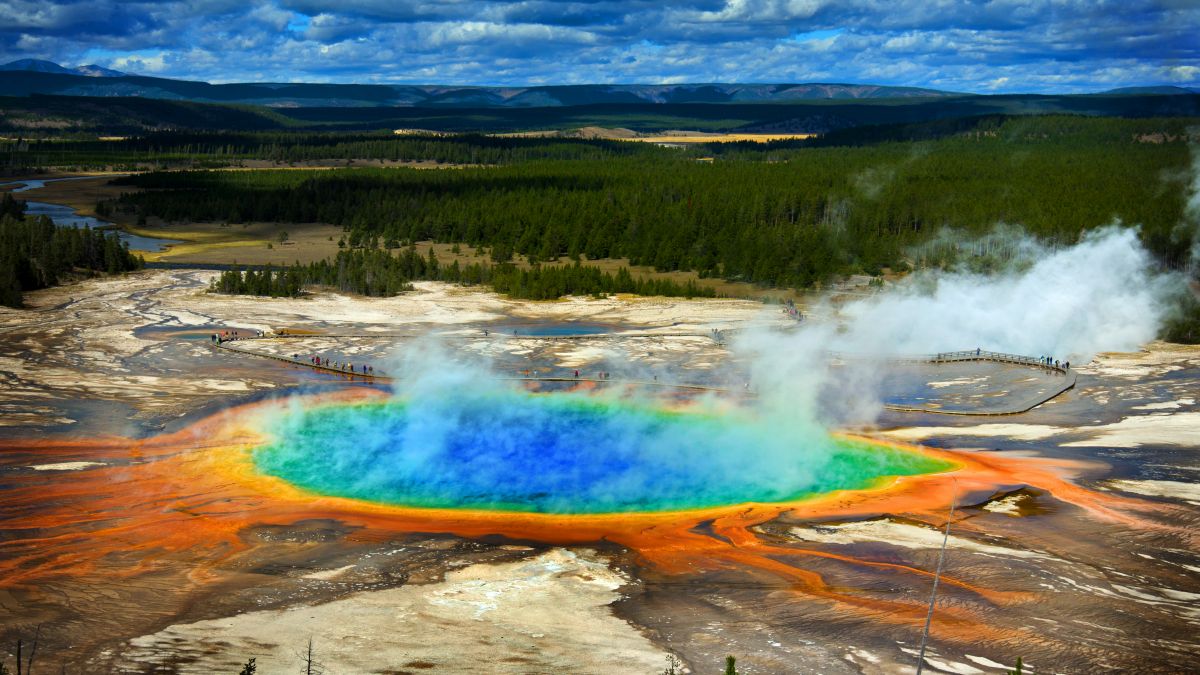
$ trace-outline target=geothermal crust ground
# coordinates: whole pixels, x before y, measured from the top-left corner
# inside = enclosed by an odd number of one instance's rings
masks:
[[[480,291],[428,283],[397,299],[365,300],[324,293],[278,300],[207,295],[210,272],[155,270],[31,293],[29,311],[0,310],[0,445],[0,601],[5,648],[41,627],[39,661],[46,670],[222,673],[255,656],[262,672],[291,672],[309,637],[328,672],[561,672],[661,671],[671,653],[694,672],[709,672],[734,653],[743,672],[893,673],[911,671],[949,504],[957,503],[926,666],[945,673],[1001,673],[1020,657],[1036,671],[1187,671],[1196,669],[1200,547],[1196,539],[1200,349],[1157,343],[1136,354],[1103,354],[1079,368],[1076,388],[1023,415],[982,419],[883,411],[851,436],[806,436],[825,464],[785,463],[796,437],[748,422],[747,401],[623,387],[624,380],[698,383],[738,392],[754,369],[709,334],[789,327],[787,318],[749,301],[627,298],[522,304]],[[407,353],[489,366],[458,376],[448,364],[432,364],[448,383],[412,397],[361,381],[210,347],[210,332],[232,327],[247,331],[289,329],[314,333],[302,339],[245,344],[266,354],[321,354],[403,372]],[[1040,376],[1002,366],[902,367],[886,378],[889,387],[958,406]],[[495,383],[488,376],[560,375],[613,373],[613,384]],[[564,324],[585,324],[600,335],[551,340],[531,335]],[[462,470],[438,486],[429,471],[449,458]],[[865,457],[890,459],[871,471],[851,472]],[[411,429],[450,415],[454,429]],[[509,436],[490,453],[470,454],[499,434]],[[426,462],[414,462],[413,448],[433,449]]]

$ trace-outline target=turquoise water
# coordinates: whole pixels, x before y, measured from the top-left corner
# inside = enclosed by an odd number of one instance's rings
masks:
[[[752,502],[783,502],[831,490],[870,487],[879,477],[933,472],[950,468],[946,462],[887,447],[838,440],[821,433],[799,437],[742,413],[712,414],[666,411],[651,405],[630,404],[572,395],[537,395],[508,391],[433,401],[392,401],[362,405],[333,405],[290,412],[272,423],[273,442],[254,451],[256,469],[317,493],[413,507],[482,509],[575,514],[684,510]]]

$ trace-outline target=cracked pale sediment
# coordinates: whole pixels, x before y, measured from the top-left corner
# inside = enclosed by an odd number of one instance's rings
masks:
[[[1196,447],[1200,445],[1200,412],[1176,412],[1172,413],[1156,413],[1128,417],[1112,424],[1090,427],[1077,427],[1071,431],[1089,434],[1089,439],[1062,443],[1062,447],[1076,447],[1099,446],[1128,448],[1154,444],[1164,444]]]
[[[619,589],[633,581],[610,567],[606,559],[589,550],[553,549],[539,555],[512,563],[476,564],[446,572],[444,581],[354,594],[324,604],[295,606],[280,610],[251,611],[232,616],[173,626],[130,641],[119,666],[122,670],[143,668],[168,651],[184,658],[178,673],[235,672],[251,656],[262,673],[303,671],[298,655],[311,635],[316,656],[330,673],[376,672],[384,664],[396,670],[511,673],[554,672],[606,675],[616,672],[659,672],[667,652],[651,643],[637,628],[614,616],[608,606],[621,597]]]
[[[1181,500],[1193,505],[1200,506],[1200,484],[1178,481],[1156,480],[1138,480],[1116,479],[1105,482],[1108,487],[1136,494],[1159,497],[1163,497]]]
[[[846,545],[867,542],[885,542],[893,546],[921,549],[939,549],[942,545],[944,533],[940,530],[930,526],[899,522],[889,519],[872,520],[801,528],[797,527],[790,530],[791,535],[799,540],[818,543]],[[960,536],[952,535],[947,539],[947,547],[959,551],[1020,558],[1049,559],[1048,555],[1037,551],[980,543]]]

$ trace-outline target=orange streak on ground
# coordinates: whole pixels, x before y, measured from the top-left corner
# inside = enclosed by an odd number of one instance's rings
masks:
[[[810,521],[850,520],[902,513],[939,523],[951,501],[972,493],[989,495],[1028,485],[1039,488],[1100,518],[1132,527],[1149,526],[1127,510],[1152,508],[1142,502],[1098,493],[1073,485],[1065,478],[1087,467],[1084,463],[978,453],[949,452],[893,443],[888,445],[941,458],[958,467],[950,472],[888,479],[869,489],[836,492],[794,503],[741,505],[683,512],[595,515],[565,515],[465,510],[403,508],[309,493],[279,479],[254,472],[250,450],[261,442],[257,421],[284,408],[280,403],[243,406],[203,420],[181,431],[143,440],[110,438],[69,441],[35,441],[11,445],[7,457],[26,463],[82,459],[110,463],[101,469],[20,475],[0,497],[0,588],[28,587],[51,577],[130,577],[152,570],[167,561],[184,561],[192,571],[188,578],[198,586],[221,576],[221,563],[255,545],[241,535],[248,527],[291,524],[310,519],[332,519],[360,529],[350,539],[367,540],[405,533],[445,533],[471,538],[493,535],[565,546],[609,540],[637,552],[643,561],[667,575],[686,575],[705,570],[733,569],[782,582],[784,589],[876,620],[917,624],[924,618],[924,603],[878,599],[865,592],[829,586],[820,574],[783,560],[811,557],[928,579],[929,571],[765,541],[752,528],[781,516]],[[942,608],[937,631],[945,637],[966,640],[996,633],[966,608]],[[942,581],[995,605],[1025,602],[1031,595],[982,588],[952,577]],[[351,390],[319,398],[319,402],[365,400],[383,395],[373,390]],[[697,529],[709,521],[713,537]]]

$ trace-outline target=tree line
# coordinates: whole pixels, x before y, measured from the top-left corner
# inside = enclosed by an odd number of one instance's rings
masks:
[[[661,279],[635,279],[624,266],[614,274],[576,263],[565,266],[534,266],[528,269],[520,269],[509,263],[492,265],[477,263],[462,265],[456,260],[447,265],[440,262],[431,248],[427,256],[420,256],[411,245],[397,255],[385,250],[365,249],[340,251],[334,258],[303,265],[298,263],[278,269],[268,265],[260,269],[233,269],[224,271],[210,283],[210,291],[218,293],[278,297],[298,297],[306,286],[319,286],[367,296],[390,297],[411,289],[414,280],[431,280],[468,285],[490,284],[496,291],[517,299],[543,300],[556,299],[565,295],[604,295],[619,293],[681,297],[716,297],[713,290],[699,287],[693,280],[683,284]]]
[[[210,283],[210,291],[218,293],[278,297],[296,297],[301,295],[305,286],[316,285],[371,297],[389,297],[412,288],[411,281],[437,275],[436,259],[431,255],[428,261],[410,248],[397,257],[385,250],[361,250],[340,251],[333,260],[325,260],[304,265],[298,263],[278,269],[268,265],[260,269],[232,269],[223,272]]]
[[[713,289],[698,286],[692,279],[683,284],[666,279],[634,279],[627,267],[620,267],[615,274],[605,272],[595,267],[581,265],[577,260],[574,264],[562,266],[549,266],[535,265],[527,269],[522,269],[510,264],[497,265],[492,269],[491,282],[493,289],[514,298],[537,300],[555,299],[567,295],[585,295],[600,296],[619,293],[693,298],[698,297],[717,297]]]
[[[101,140],[81,134],[59,133],[47,138],[0,138],[0,165],[13,169],[44,166],[160,166],[209,168],[236,165],[246,160],[265,160],[288,163],[316,160],[379,160],[496,165],[543,159],[575,160],[634,155],[695,158],[714,157],[752,161],[774,161],[797,149],[820,147],[852,147],[901,142],[921,142],[956,136],[1019,134],[1022,127],[1031,127],[1031,134],[1055,139],[1069,137],[1075,142],[1104,142],[1160,132],[1175,138],[1185,134],[1194,117],[1119,119],[1062,115],[1037,117],[991,114],[902,123],[878,123],[837,128],[807,139],[779,140],[768,143],[724,141],[669,148],[606,139],[527,135],[492,135],[476,132],[456,134],[419,131],[404,134],[382,131],[240,131],[164,130]],[[722,128],[733,129],[737,121],[728,119]],[[621,126],[615,118],[609,124]]]
[[[143,266],[142,258],[131,254],[115,232],[109,233],[99,230],[57,227],[47,216],[25,217],[23,203],[6,194],[0,200],[0,304],[10,307],[22,307],[23,292],[52,286],[72,275],[90,275],[101,272],[112,274],[137,269]]]
[[[353,160],[428,161],[444,164],[496,165],[543,159],[573,160],[588,159],[596,160],[619,156],[673,154],[671,150],[650,144],[594,139],[473,134],[451,135],[420,133],[398,135],[392,132],[348,133],[164,131],[115,140],[71,139],[28,140],[15,139],[0,141],[0,163],[13,167],[28,166],[131,166],[144,164],[171,166],[220,167],[238,164],[244,160],[265,160],[286,163],[320,160]]]
[[[947,232],[976,237],[1000,223],[1013,223],[1047,244],[1074,243],[1084,231],[1116,221],[1139,226],[1143,240],[1166,266],[1182,267],[1189,257],[1190,235],[1176,226],[1183,220],[1184,179],[1189,151],[1178,135],[1164,143],[1142,138],[1154,128],[1170,131],[1182,121],[1129,120],[1053,118],[1003,120],[985,128],[919,142],[889,142],[865,146],[791,147],[747,151],[707,164],[677,154],[613,156],[603,159],[533,160],[497,167],[443,171],[347,169],[329,171],[159,172],[122,178],[121,183],[146,189],[106,204],[103,208],[172,220],[318,222],[342,227],[348,246],[392,245],[428,240],[488,247],[499,264],[519,255],[535,263],[561,258],[628,258],[632,264],[784,287],[811,287],[838,275],[903,270],[913,263],[912,249]]]

